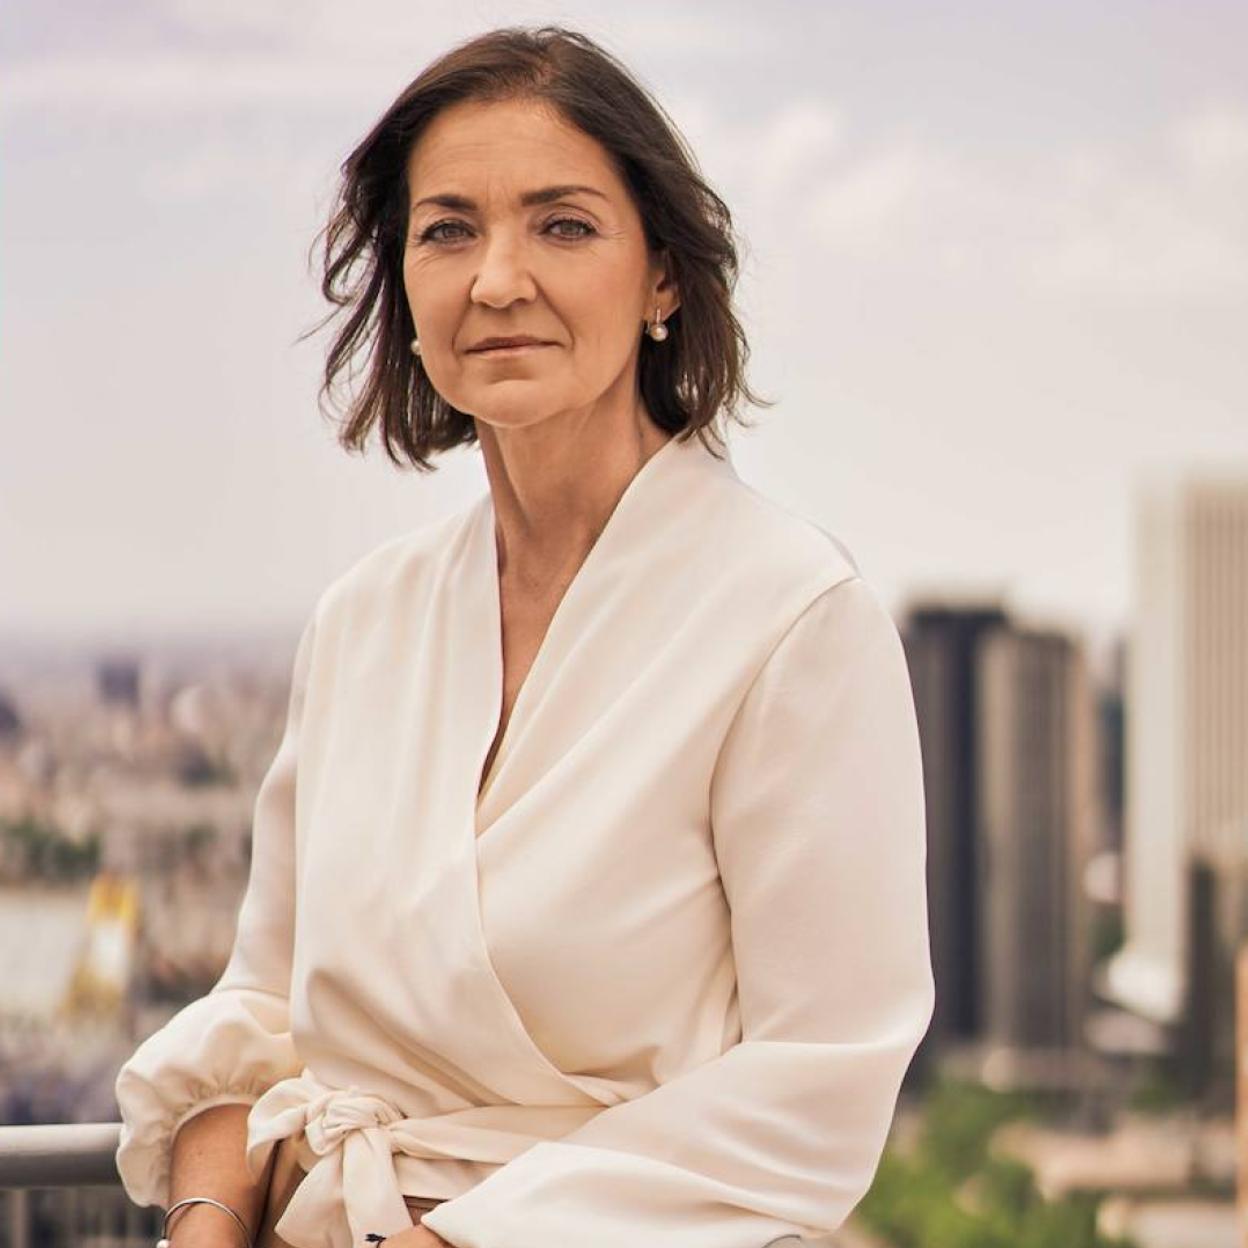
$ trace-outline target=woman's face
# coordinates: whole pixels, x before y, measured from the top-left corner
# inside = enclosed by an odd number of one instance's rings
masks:
[[[537,102],[461,103],[445,108],[433,119],[410,154],[407,169],[411,208],[404,259],[405,291],[421,347],[420,365],[439,394],[457,409],[495,426],[524,426],[558,413],[588,409],[615,394],[631,403],[644,320],[654,319],[657,303],[665,320],[677,305],[674,288],[665,280],[662,259],[648,255],[639,214],[603,146]],[[530,334],[547,345],[503,353],[473,351],[482,338]]]

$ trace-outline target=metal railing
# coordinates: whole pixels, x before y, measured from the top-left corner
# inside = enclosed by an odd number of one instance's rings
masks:
[[[121,1123],[58,1123],[27,1125],[0,1125],[0,1189],[43,1187],[55,1188],[120,1184],[115,1159],[121,1127]]]
[[[54,1245],[95,1245],[99,1248],[122,1248],[126,1245],[153,1243],[162,1215],[158,1209],[139,1209],[124,1198],[115,1161],[121,1126],[120,1122],[16,1125],[0,1125],[0,1204],[5,1216],[0,1221],[0,1243],[10,1248],[50,1248]],[[91,1189],[116,1189],[92,1197]]]

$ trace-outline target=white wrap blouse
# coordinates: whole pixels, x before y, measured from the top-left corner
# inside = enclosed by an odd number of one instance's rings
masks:
[[[276,1229],[294,1248],[358,1248],[366,1232],[393,1234],[413,1223],[402,1195],[446,1198],[421,1220],[456,1248],[759,1248],[782,1236],[822,1237],[840,1225],[872,1183],[906,1069],[929,1023],[935,997],[927,931],[924,793],[917,724],[903,647],[891,617],[840,541],[754,490],[696,437],[666,442],[633,477],[558,606],[518,696],[481,793],[477,788],[503,705],[500,598],[492,495],[376,547],[323,590],[297,644],[285,733],[256,798],[250,871],[231,957],[219,981],[139,1045],[115,1080],[123,1124],[116,1166],[135,1203],[168,1205],[172,1134],[191,1116],[219,1103],[249,1103],[247,1162],[258,1177],[277,1142],[293,1136],[307,1170]]]

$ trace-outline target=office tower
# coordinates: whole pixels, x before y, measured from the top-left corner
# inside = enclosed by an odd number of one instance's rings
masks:
[[[1081,1047],[1090,989],[1091,906],[1084,889],[1084,873],[1102,838],[1098,766],[1097,707],[1084,654],[1078,642],[1056,631],[1017,628],[997,631],[981,640],[975,714],[979,825],[980,965],[982,969],[983,1037],[990,1051],[1070,1053]]]
[[[912,605],[906,615],[903,634],[921,738],[926,798],[929,924],[936,995],[933,1021],[912,1065],[920,1071],[929,1064],[932,1054],[950,1043],[973,1041],[979,1033],[981,1013],[978,934],[980,909],[976,837],[979,786],[974,713],[979,672],[976,656],[981,638],[1006,624],[1006,614],[997,606],[926,601]]]
[[[1248,843],[1248,468],[1238,476],[1193,475],[1146,482],[1137,495],[1132,639],[1128,651],[1124,878],[1126,943],[1101,976],[1102,991],[1125,1007],[1157,1023],[1182,1028],[1191,1003],[1200,1014],[1214,997],[1230,997],[1231,980],[1212,983],[1208,962],[1217,943],[1229,948],[1246,935],[1237,899]],[[1217,1028],[1209,1018],[1187,1018],[1199,1046],[1207,1049]]]

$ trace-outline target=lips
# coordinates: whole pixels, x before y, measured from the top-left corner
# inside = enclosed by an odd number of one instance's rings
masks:
[[[469,350],[473,353],[487,353],[494,350],[505,350],[524,347],[551,345],[546,341],[527,336],[519,336],[515,337],[501,337],[486,339]]]
[[[498,347],[486,349],[478,349],[468,352],[486,361],[494,361],[501,362],[523,358],[537,353],[553,345],[549,343],[528,343],[505,347]]]

